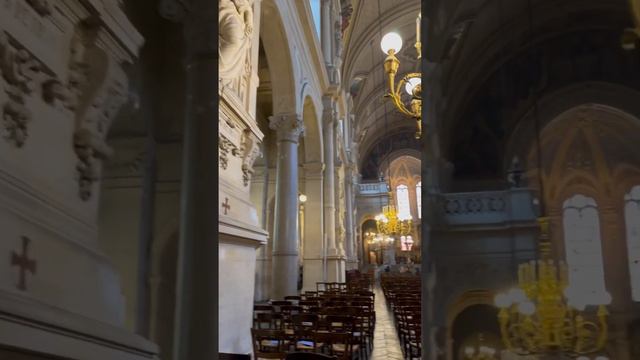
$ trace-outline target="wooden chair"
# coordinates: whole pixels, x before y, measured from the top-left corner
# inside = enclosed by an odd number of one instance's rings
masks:
[[[254,319],[253,324],[253,328],[260,329],[282,330],[284,323],[282,314],[268,313],[256,313]]]
[[[318,353],[300,352],[293,352],[295,353],[291,353],[287,354],[285,360],[336,360],[337,358],[338,357],[326,355]]]
[[[326,332],[317,332],[315,336],[316,342],[323,344],[323,348],[331,355],[336,357],[341,360],[352,360],[354,353],[351,341],[352,338],[350,333]]]
[[[295,346],[295,351],[317,351],[318,345],[315,339],[315,334],[318,330],[319,326],[319,316],[312,314],[295,314],[291,316],[292,330],[292,334],[290,334],[290,338]]]
[[[301,296],[293,295],[288,295],[290,296],[285,296],[284,299],[285,301],[289,301],[293,303],[297,303],[302,299]]]
[[[286,355],[286,347],[287,345],[284,331],[280,330],[251,329],[253,347],[255,359],[278,359],[283,360]]]

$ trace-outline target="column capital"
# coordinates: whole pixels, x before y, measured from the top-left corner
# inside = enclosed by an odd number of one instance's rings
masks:
[[[269,127],[277,132],[277,141],[286,141],[298,143],[300,136],[304,134],[304,124],[302,118],[296,114],[278,114],[269,117]]]

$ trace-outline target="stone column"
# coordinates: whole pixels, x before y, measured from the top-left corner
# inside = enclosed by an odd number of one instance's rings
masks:
[[[210,300],[218,298],[218,247],[217,238],[218,234],[216,193],[217,176],[216,135],[218,131],[215,120],[218,116],[216,105],[218,92],[215,77],[218,68],[216,38],[218,19],[216,2],[204,1],[193,1],[190,16],[185,22],[185,34],[187,47],[186,66],[186,103],[183,156],[180,232],[178,251],[174,353],[172,358],[176,360],[199,359],[213,359],[217,357],[218,344],[215,340],[218,333],[218,310],[216,302]]]
[[[324,246],[323,231],[324,227],[323,198],[323,178],[324,164],[318,162],[304,164],[305,180],[305,192],[307,199],[305,206],[304,228],[305,232],[305,245],[303,251],[303,291],[312,290],[316,290],[316,282],[324,282]]]
[[[345,194],[346,216],[345,222],[346,234],[346,246],[347,266],[347,270],[357,269],[357,258],[355,246],[355,239],[353,231],[353,203],[354,197],[353,186],[353,166],[347,166],[345,177],[346,182],[345,187]]]
[[[338,281],[340,277],[340,266],[342,261],[342,257],[338,250],[336,243],[336,220],[335,187],[335,136],[334,127],[336,122],[335,105],[333,99],[329,96],[323,97],[323,129],[324,151],[325,166],[324,177],[324,232],[326,239],[326,262],[327,266],[326,281]]]
[[[331,6],[332,0],[321,0],[321,16],[320,20],[321,24],[320,26],[321,30],[321,45],[325,63],[328,68],[332,65],[332,55],[333,33],[331,17]]]
[[[277,167],[275,201],[275,223],[273,235],[272,272],[272,287],[271,298],[281,300],[284,296],[298,294],[297,286],[299,270],[298,265],[298,151],[298,141],[304,130],[302,118],[295,114],[280,114],[270,117],[270,128],[277,131]]]

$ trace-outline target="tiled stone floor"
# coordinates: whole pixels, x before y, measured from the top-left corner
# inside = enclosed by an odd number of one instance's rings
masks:
[[[375,290],[375,303],[376,321],[373,346],[373,350],[371,355],[370,360],[403,360],[403,356],[400,344],[393,321],[393,315],[387,307],[387,303],[382,290],[378,285]]]

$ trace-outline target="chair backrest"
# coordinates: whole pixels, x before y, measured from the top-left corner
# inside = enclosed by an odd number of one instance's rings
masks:
[[[282,314],[266,313],[256,313],[254,320],[254,328],[259,329],[266,329],[277,330],[282,329],[283,325],[283,318]]]
[[[289,295],[291,296],[285,296],[284,299],[286,301],[299,302],[301,300],[301,296],[293,295]]]
[[[352,359],[353,353],[352,335],[350,333],[342,332],[319,332],[315,334],[315,338],[317,343],[322,343],[329,351],[330,355],[334,355],[337,353],[341,355],[338,359],[347,360]]]
[[[255,329],[252,328],[251,330],[255,359],[285,359],[285,332],[282,330],[277,330]]]
[[[287,354],[285,360],[334,360],[338,357],[326,355],[318,353],[302,352],[293,352],[295,353],[291,353]]]
[[[294,331],[298,331],[302,330],[305,331],[314,331],[318,329],[319,316],[312,314],[295,314],[291,316],[291,320],[293,327]]]
[[[353,316],[345,315],[327,315],[325,318],[325,323],[328,328],[332,331],[339,332],[345,332],[350,333],[354,331],[355,321]]]
[[[262,304],[255,304],[254,307],[254,312],[272,312],[274,311],[274,307],[272,305]]]

